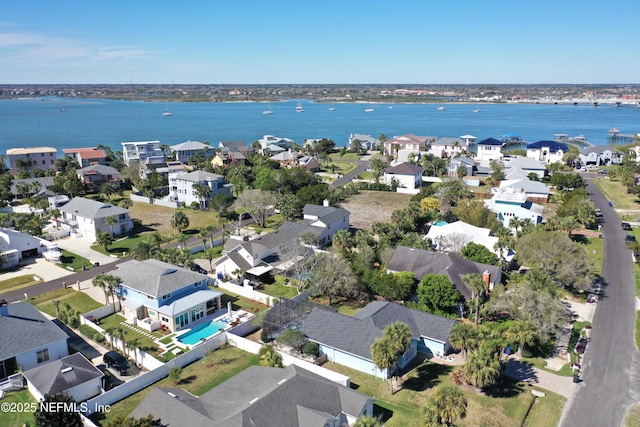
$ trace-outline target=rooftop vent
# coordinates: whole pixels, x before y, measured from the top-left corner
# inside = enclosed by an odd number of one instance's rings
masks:
[[[283,379],[276,384],[280,385],[287,381],[286,377],[285,379]]]
[[[259,398],[257,397],[255,398],[249,402],[249,405],[251,405],[259,400]]]
[[[170,397],[175,398],[177,397],[174,393],[170,392],[167,393]]]
[[[64,373],[62,374],[69,372],[73,370],[73,367],[68,367],[63,369],[62,368],[61,373]]]

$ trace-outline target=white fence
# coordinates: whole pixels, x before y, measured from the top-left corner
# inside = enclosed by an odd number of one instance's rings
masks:
[[[139,202],[149,204],[152,204],[172,208],[178,208],[181,204],[178,202],[167,201],[155,198],[153,198],[151,203],[150,202],[149,197],[144,196],[132,193],[130,195],[130,199],[135,202]]]
[[[348,387],[350,386],[350,377],[338,373],[279,351],[278,352],[282,357],[283,365],[288,366],[292,364],[300,367],[332,381]],[[251,341],[245,338],[237,336],[227,332],[227,339],[229,344],[246,351],[257,355],[262,345],[256,342]]]
[[[243,286],[234,284],[230,282],[224,282],[220,280],[217,280],[217,285],[221,288],[232,292],[242,296],[264,304],[270,306],[272,306],[275,300],[277,302],[278,298],[264,293],[253,290],[251,286]]]
[[[120,310],[119,301],[114,303],[110,303],[106,305],[86,313],[81,316],[84,318],[88,318],[92,316],[97,319],[100,319],[108,316]]]
[[[160,366],[112,389],[87,401],[88,412],[84,415],[91,415],[93,412],[93,408],[112,404],[127,397],[167,376],[172,367],[183,367],[191,363],[204,357],[207,352],[212,351],[226,344],[226,334],[221,334],[204,343]]]

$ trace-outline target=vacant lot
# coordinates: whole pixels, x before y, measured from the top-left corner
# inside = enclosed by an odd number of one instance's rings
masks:
[[[138,202],[135,202],[131,208],[131,217],[141,220],[143,226],[159,231],[163,236],[173,236],[173,230],[171,226],[171,220],[176,210],[166,207]],[[185,213],[189,219],[190,223],[188,230],[198,230],[210,225],[218,226],[217,216],[214,212],[195,210],[187,208],[178,209]]]
[[[352,227],[357,228],[370,228],[373,223],[378,222],[390,222],[392,211],[406,207],[411,199],[411,195],[390,192],[368,191],[361,191],[360,194],[355,195],[340,203],[341,207],[345,208],[351,213],[350,218]]]

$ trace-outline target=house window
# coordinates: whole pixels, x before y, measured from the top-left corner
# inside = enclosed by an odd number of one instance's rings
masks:
[[[120,214],[119,217],[120,220],[124,220],[125,218],[125,214]]]
[[[162,315],[161,320],[164,322],[169,322],[169,319],[163,316]]]
[[[49,360],[49,356],[48,349],[43,349],[45,350],[37,351],[37,363],[39,364],[45,362]]]
[[[46,155],[43,153],[41,153],[41,157],[44,157]]]
[[[149,317],[154,317],[156,316],[156,312],[151,310],[148,310],[148,313]]]
[[[163,301],[170,298],[171,297],[171,293],[169,293],[164,295],[163,294],[162,299]]]
[[[152,296],[147,296],[147,299],[152,300],[156,299]]]

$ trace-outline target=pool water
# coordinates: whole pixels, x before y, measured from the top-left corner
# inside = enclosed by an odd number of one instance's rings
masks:
[[[201,325],[178,337],[178,341],[188,345],[194,345],[201,341],[204,337],[205,339],[219,332],[220,329],[225,329],[228,325],[225,323],[217,321],[210,321]]]

